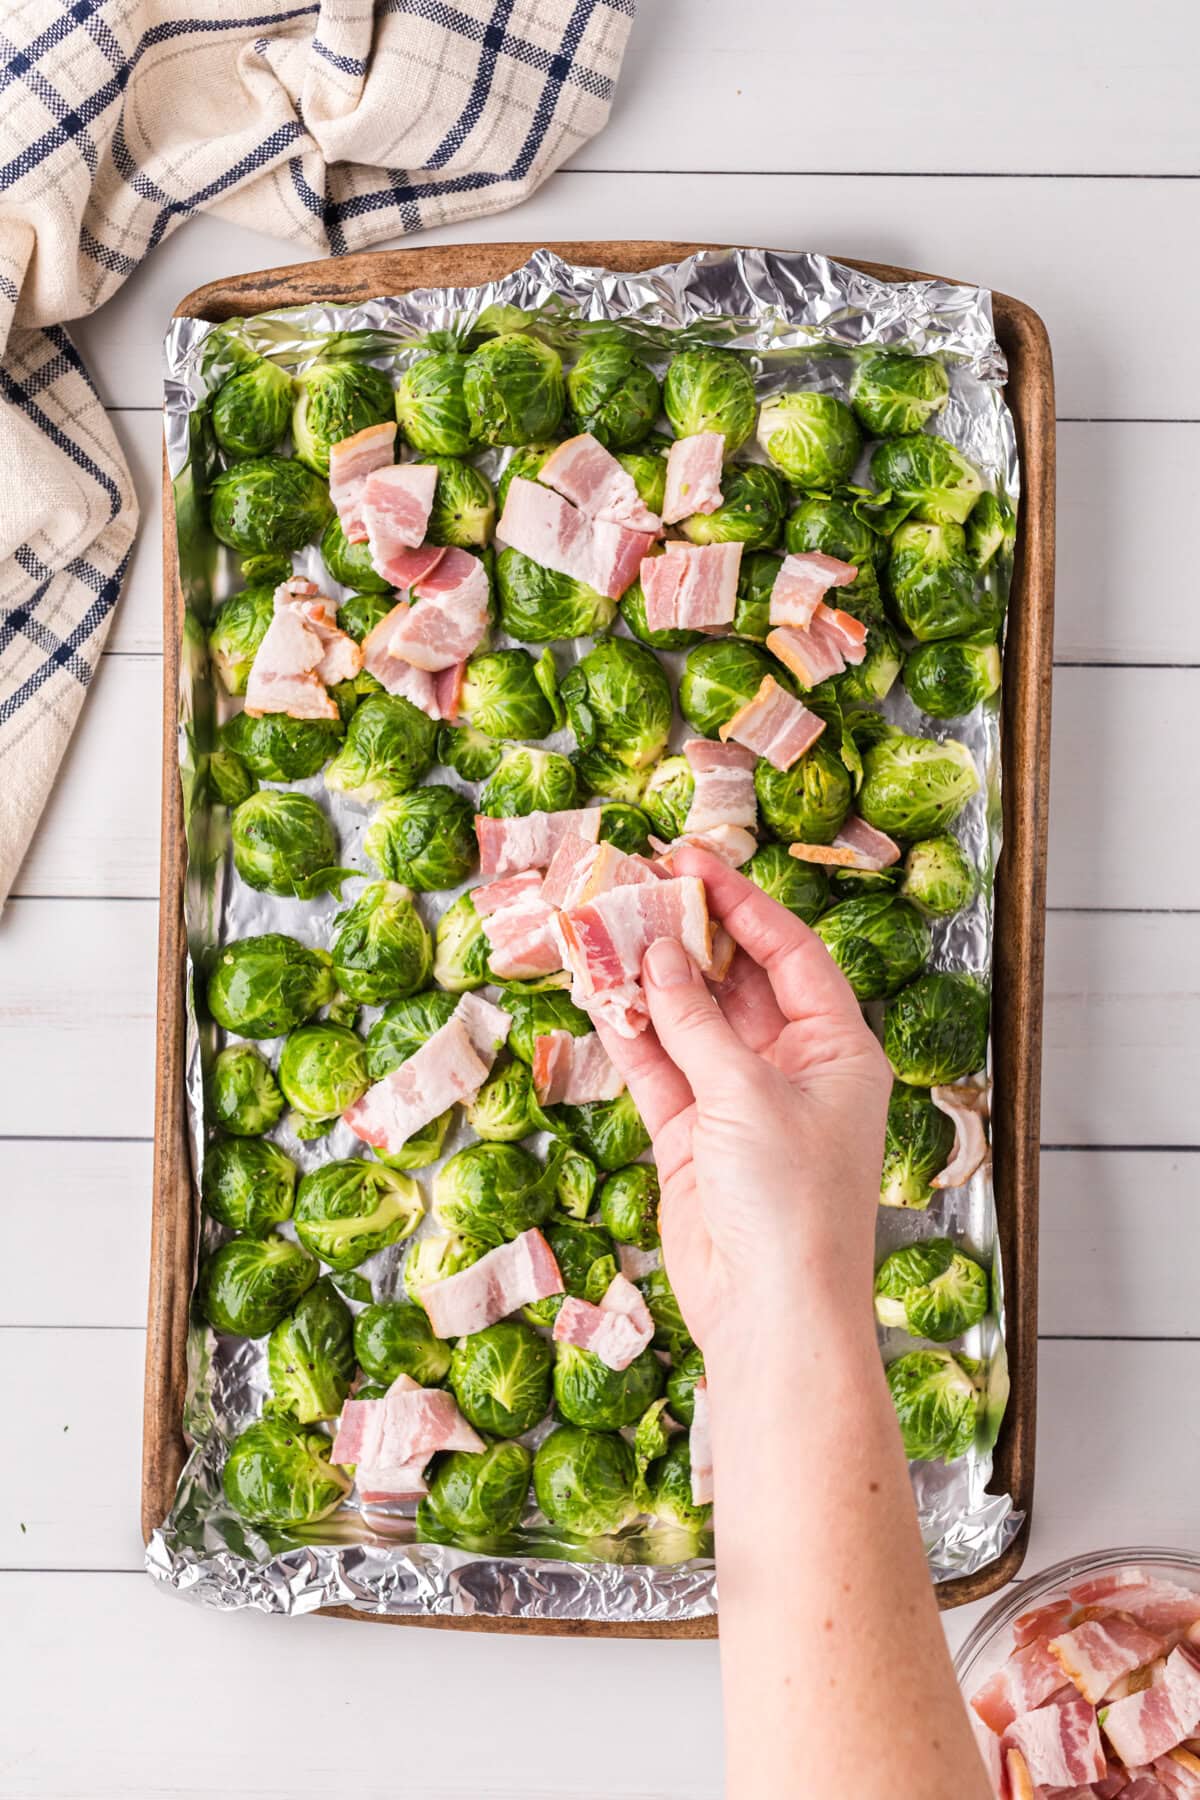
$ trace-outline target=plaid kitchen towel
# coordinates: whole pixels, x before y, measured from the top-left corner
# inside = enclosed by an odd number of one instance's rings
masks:
[[[435,225],[505,209],[528,194],[605,122],[637,0],[379,0],[323,0],[317,5],[275,5],[263,0],[19,0],[0,10],[0,745],[0,905],[11,888],[77,717],[118,597],[138,519],[134,490],[109,421],[63,322],[92,312],[190,213],[209,210],[315,251],[346,252]]]

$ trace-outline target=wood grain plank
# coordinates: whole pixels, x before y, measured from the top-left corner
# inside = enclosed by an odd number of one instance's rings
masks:
[[[148,1259],[152,1146],[146,1143],[0,1141],[0,1237],[6,1249],[0,1261],[0,1325],[140,1328],[145,1321]]]

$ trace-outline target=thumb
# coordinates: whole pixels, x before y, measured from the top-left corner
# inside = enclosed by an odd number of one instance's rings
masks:
[[[650,946],[643,963],[644,986],[651,1019],[661,1046],[687,1078],[698,1101],[727,1082],[732,1062],[741,1062],[746,1050],[720,1012],[698,968],[683,946],[674,939],[660,939]]]

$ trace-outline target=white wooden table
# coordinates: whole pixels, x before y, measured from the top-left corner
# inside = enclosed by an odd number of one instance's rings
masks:
[[[1029,1570],[1086,1546],[1200,1541],[1200,1213],[1196,1206],[1200,1113],[1200,862],[1194,828],[1195,723],[1200,714],[1200,608],[1189,573],[1200,431],[1195,71],[1200,35],[1193,0],[1142,0],[1132,33],[1121,9],[1071,0],[1011,0],[1001,12],[932,0],[915,10],[869,0],[849,14],[839,0],[644,0],[610,129],[522,209],[445,237],[676,237],[805,247],[935,269],[1010,291],[1042,311],[1055,347],[1060,425],[1059,573],[1042,1176],[1042,1333],[1039,1474]],[[719,1694],[715,1645],[530,1641],[213,1614],[156,1591],[140,1570],[138,1476],[150,1173],[159,778],[158,343],[176,300],[205,279],[295,259],[279,242],[200,218],[168,242],[78,337],[134,465],[144,516],[135,567],[61,781],[0,926],[0,1398],[6,1430],[0,1497],[0,1795],[121,1800],[411,1795],[423,1800],[711,1800],[721,1792]],[[1126,296],[1154,299],[1146,336],[1133,329]]]

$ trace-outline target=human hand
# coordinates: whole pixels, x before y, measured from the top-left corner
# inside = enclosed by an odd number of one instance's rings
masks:
[[[674,871],[704,879],[711,916],[721,921],[739,946],[727,980],[712,991],[682,946],[666,939],[649,947],[642,970],[652,1027],[631,1041],[599,1028],[652,1136],[662,1190],[660,1222],[666,1268],[689,1329],[706,1355],[726,1341],[743,1344],[777,1325],[816,1294],[831,1294],[839,1307],[860,1296],[869,1320],[876,1209],[891,1072],[845,980],[816,934],[752,883],[707,852],[686,846],[672,856]]]

